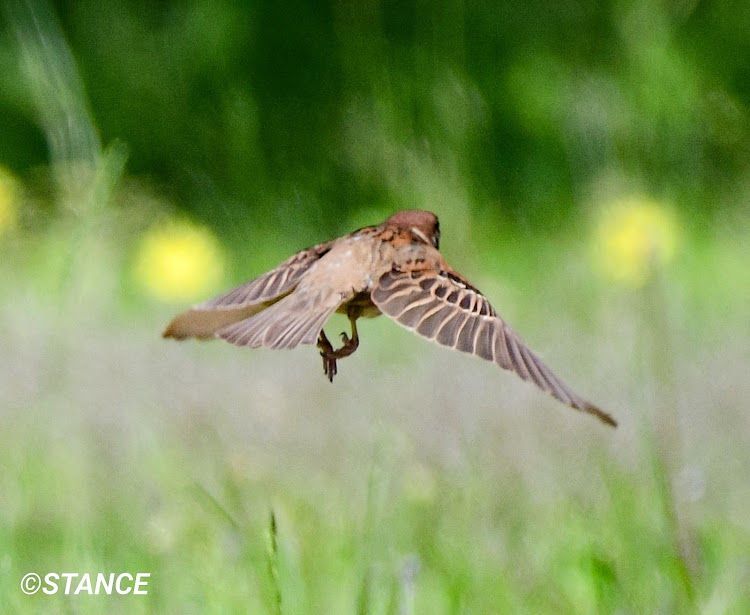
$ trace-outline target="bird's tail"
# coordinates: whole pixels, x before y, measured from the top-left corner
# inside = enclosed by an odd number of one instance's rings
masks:
[[[175,317],[167,326],[162,335],[166,338],[173,338],[183,340],[192,337],[203,340],[212,339],[218,331],[234,323],[247,319],[267,307],[269,303],[252,305],[229,309],[209,309],[193,308]]]
[[[236,345],[252,347],[264,347],[274,349],[291,349],[300,344],[315,344],[319,334],[325,323],[340,304],[340,297],[338,293],[322,296],[300,289],[257,314],[218,330],[216,336]]]

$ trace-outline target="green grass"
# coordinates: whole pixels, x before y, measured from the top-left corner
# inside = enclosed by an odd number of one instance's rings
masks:
[[[657,462],[644,462],[626,472],[603,459],[590,469],[588,494],[541,498],[520,479],[497,480],[497,471],[443,470],[425,494],[403,482],[401,461],[382,449],[359,466],[371,465],[360,483],[310,477],[305,481],[287,478],[283,457],[277,461],[274,478],[256,476],[231,461],[219,445],[198,451],[156,433],[110,434],[106,428],[52,417],[56,409],[38,407],[6,422],[2,451],[4,504],[0,538],[3,571],[0,594],[8,612],[217,613],[573,613],[668,612],[743,613],[750,607],[747,574],[748,533],[720,518],[693,514],[687,521],[699,556],[692,570],[680,553],[681,538],[672,520],[672,500]],[[148,596],[24,596],[19,589],[20,578],[28,571],[151,572]]]

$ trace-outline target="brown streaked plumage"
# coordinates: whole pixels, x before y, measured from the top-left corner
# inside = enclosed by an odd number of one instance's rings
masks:
[[[352,354],[358,346],[357,318],[384,314],[402,326],[442,345],[489,360],[531,382],[568,406],[592,414],[611,426],[618,424],[612,417],[576,394],[555,375],[499,316],[481,292],[450,267],[438,251],[440,233],[438,219],[433,213],[419,210],[397,212],[379,226],[367,227],[345,236],[301,251],[263,275],[177,316],[164,330],[163,337],[208,339],[217,337],[243,347],[292,348],[300,344],[317,344],[323,358],[324,372],[331,382],[337,371],[337,360]],[[342,333],[343,346],[335,351],[323,330],[324,324],[334,312],[346,314],[351,322],[352,336]]]

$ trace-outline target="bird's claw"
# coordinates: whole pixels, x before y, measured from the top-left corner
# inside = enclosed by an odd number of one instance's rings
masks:
[[[323,361],[324,373],[331,383],[334,377],[337,373],[337,362],[335,358],[331,359],[323,355]]]
[[[321,356],[325,356],[333,353],[334,352],[333,348],[324,332],[321,330],[317,343],[317,347],[321,352]]]
[[[340,349],[334,350],[323,330],[321,330],[318,340],[317,346],[320,350],[320,354],[323,359],[324,373],[331,383],[334,377],[337,373],[337,359],[343,358],[352,354],[358,347],[359,341],[356,335],[351,339],[344,331],[341,334],[343,345]]]
[[[331,383],[337,372],[337,368],[335,352],[327,337],[322,329],[316,346],[320,349],[320,354],[323,359],[323,367],[325,375]]]

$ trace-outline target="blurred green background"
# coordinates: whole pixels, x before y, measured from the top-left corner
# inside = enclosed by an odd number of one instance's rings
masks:
[[[729,1],[481,2],[123,2],[4,0],[0,32],[0,604],[18,613],[750,613],[750,316],[750,4]],[[430,209],[440,216],[445,257],[488,296],[497,309],[562,378],[621,421],[616,432],[568,409],[495,367],[434,347],[381,318],[361,325],[361,350],[342,363],[334,386],[324,380],[315,348],[287,352],[250,351],[226,345],[166,342],[158,334],[175,312],[262,272],[298,250],[372,223],[404,208]],[[30,572],[151,572],[148,596],[24,595],[19,583]],[[347,324],[334,316],[329,336]]]

